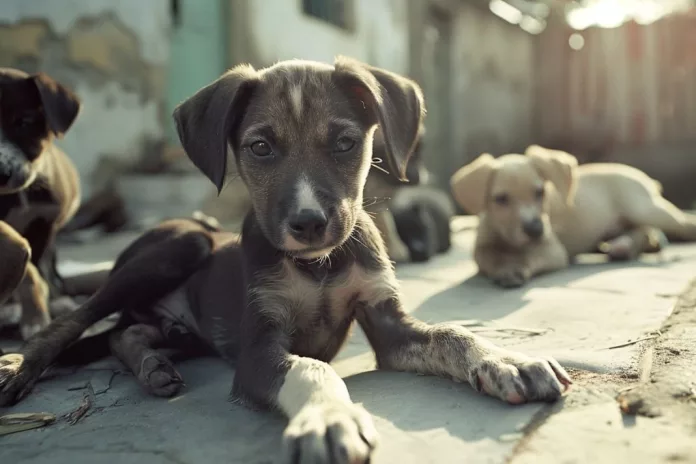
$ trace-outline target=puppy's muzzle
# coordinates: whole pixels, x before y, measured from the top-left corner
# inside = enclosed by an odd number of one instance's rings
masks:
[[[288,219],[288,224],[290,233],[295,240],[304,244],[313,245],[323,243],[327,228],[328,223],[328,219],[326,215],[323,211],[314,209],[304,209],[292,215]]]
[[[32,175],[31,171],[25,166],[23,166],[16,168],[8,168],[0,169],[0,189],[12,191],[19,190],[31,181]]]
[[[538,217],[524,223],[522,227],[525,234],[529,237],[533,239],[538,239],[543,235],[544,231],[544,225],[541,219],[542,218],[538,218]]]

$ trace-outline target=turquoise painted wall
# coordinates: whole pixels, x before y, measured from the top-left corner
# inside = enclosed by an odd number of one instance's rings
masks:
[[[167,136],[170,143],[179,144],[174,125],[170,116],[175,106],[201,88],[221,75],[226,70],[226,25],[227,15],[222,0],[178,0],[178,20],[173,16],[170,65],[167,80],[167,109],[168,113]]]

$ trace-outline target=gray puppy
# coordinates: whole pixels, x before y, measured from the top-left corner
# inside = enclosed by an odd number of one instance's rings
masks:
[[[368,463],[378,438],[370,414],[352,402],[345,384],[328,363],[337,355],[355,319],[366,334],[380,368],[441,376],[467,382],[480,391],[514,404],[558,399],[571,379],[555,359],[531,357],[501,348],[455,324],[425,324],[404,311],[394,270],[375,225],[363,208],[363,189],[370,166],[373,133],[378,125],[383,129],[390,167],[403,177],[424,112],[421,89],[410,79],[342,57],[332,65],[303,61],[284,62],[260,71],[239,65],[180,105],[175,112],[180,138],[190,158],[219,189],[224,184],[228,160],[234,161],[251,195],[252,207],[243,226],[241,241],[201,221],[182,220],[167,222],[144,235],[121,255],[109,280],[85,305],[53,323],[29,341],[19,353],[0,357],[0,404],[12,403],[26,393],[45,367],[95,321],[114,311],[124,311],[121,323],[111,336],[111,350],[130,368],[148,391],[161,396],[172,396],[183,386],[171,362],[154,348],[166,344],[186,349],[194,338],[237,366],[232,391],[241,402],[275,408],[288,417],[283,458],[292,463]]]

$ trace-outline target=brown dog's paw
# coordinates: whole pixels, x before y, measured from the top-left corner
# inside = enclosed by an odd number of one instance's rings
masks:
[[[183,379],[174,367],[172,363],[168,358],[161,354],[153,351],[152,353],[144,357],[141,363],[141,368],[138,377],[139,382],[153,395],[161,397],[171,397],[178,393],[184,385]]]
[[[289,464],[316,463],[354,464],[365,464],[370,462],[370,458],[377,443],[377,433],[369,413],[360,406],[352,404],[337,403],[307,406],[292,419],[285,430],[283,437],[284,449],[283,462]]]
[[[470,382],[479,391],[483,391],[490,395],[512,404],[541,401],[552,402],[558,399],[572,382],[569,375],[554,358],[532,358],[519,353],[501,350],[501,352],[485,357],[483,361],[472,370]]]
[[[504,288],[517,288],[522,286],[529,280],[531,276],[529,271],[525,269],[510,269],[500,273],[493,278],[494,283]]]
[[[0,357],[0,406],[7,406],[15,404],[28,394],[40,376],[41,372],[36,372],[29,363],[26,362],[24,356],[20,354],[7,354]]]

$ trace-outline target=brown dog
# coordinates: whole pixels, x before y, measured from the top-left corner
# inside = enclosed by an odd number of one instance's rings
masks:
[[[450,180],[454,198],[467,212],[481,216],[473,255],[481,272],[506,288],[519,286],[535,275],[565,267],[575,255],[601,250],[613,259],[633,259],[641,253],[658,251],[664,241],[662,232],[687,241],[696,240],[696,217],[682,212],[661,196],[659,184],[637,169],[621,164],[590,164],[579,166],[575,157],[567,153],[532,145],[526,151],[526,155],[508,154],[495,159],[489,154],[484,154],[455,173]]]

